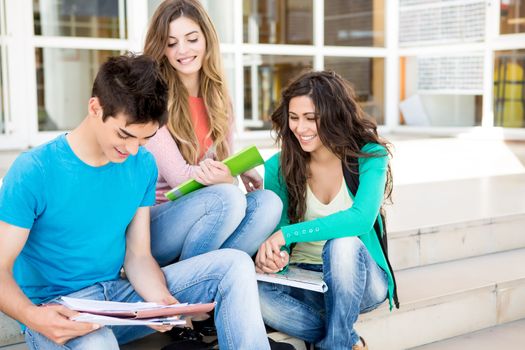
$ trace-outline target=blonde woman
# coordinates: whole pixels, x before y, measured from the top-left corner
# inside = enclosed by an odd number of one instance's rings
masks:
[[[148,144],[147,148],[155,156],[159,172],[157,187],[157,204],[151,212],[152,252],[162,266],[176,259],[184,259],[220,248],[235,248],[254,255],[258,247],[277,225],[282,205],[279,198],[271,191],[263,190],[262,179],[255,170],[240,175],[249,194],[243,195],[228,169],[220,161],[228,156],[232,149],[233,120],[231,106],[223,73],[217,34],[211,20],[201,4],[194,0],[168,0],[161,3],[154,14],[147,34],[144,53],[156,59],[169,88],[168,122]],[[164,193],[170,189],[191,178],[208,186],[173,202],[165,202]]]

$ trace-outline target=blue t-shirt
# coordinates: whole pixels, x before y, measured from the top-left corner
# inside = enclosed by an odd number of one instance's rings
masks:
[[[124,163],[109,163],[100,167],[93,167],[80,160],[72,151],[65,136],[61,135],[52,141],[22,154],[17,158],[4,179],[0,192],[0,220],[15,226],[30,229],[29,237],[14,266],[14,278],[27,296],[36,304],[82,289],[98,282],[116,279],[123,264],[126,244],[125,230],[139,207],[153,205],[155,201],[155,186],[157,178],[157,170],[153,156],[141,147],[136,156],[130,156]]]

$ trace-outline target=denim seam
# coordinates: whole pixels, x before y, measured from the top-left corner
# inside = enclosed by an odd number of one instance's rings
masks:
[[[241,221],[238,227],[237,228],[241,226],[242,224],[242,228],[241,232],[237,232],[234,237],[234,239],[231,245],[231,247],[237,247],[237,241],[241,239],[242,235],[238,234],[247,229],[251,226],[250,225],[254,220],[254,215],[253,214],[258,211],[260,206],[260,201],[255,197],[257,196],[253,196],[254,198],[255,206],[252,211],[251,215],[250,215],[246,212],[245,217],[249,216],[248,217],[248,221],[244,223]],[[247,203],[246,210],[249,208],[249,207]]]
[[[35,340],[33,335],[32,335],[30,330],[28,328],[26,331],[26,335],[29,337],[32,344],[34,348],[34,349],[38,350],[39,348]]]
[[[216,227],[220,224],[222,225],[222,224],[224,220],[224,213],[225,201],[222,199],[223,198],[215,193],[210,193],[210,195],[214,196],[220,200],[222,209],[220,212],[219,218],[216,220],[213,226],[210,230],[210,232],[215,232]],[[208,216],[210,214],[210,210],[208,209],[207,204],[209,202],[205,202],[205,215],[201,216],[201,217],[193,226],[197,223],[203,220],[204,216]],[[201,240],[201,244],[198,247],[198,251],[201,251],[202,249],[206,244],[206,240]]]
[[[298,301],[298,300],[282,290],[283,289],[277,288],[278,285],[272,283],[272,287],[274,288],[274,291],[279,293],[283,299],[286,299],[293,304],[298,306],[305,307],[312,313],[317,313],[318,311],[310,306],[309,304],[302,302]]]
[[[233,349],[233,342],[232,338],[231,331],[232,326],[229,324],[230,318],[227,312],[228,312],[228,308],[222,308],[223,315],[222,316],[224,320],[225,323],[228,323],[228,326],[223,328],[226,340],[228,345],[227,349]],[[217,290],[221,296],[221,301],[224,300],[223,294],[224,295],[221,284],[222,280],[219,282]]]
[[[224,276],[225,275],[217,274],[212,274],[208,275],[202,276],[200,278],[191,280],[191,281],[181,286],[175,290],[169,289],[169,290],[172,295],[194,286],[204,281],[209,280],[217,280],[221,281]]]

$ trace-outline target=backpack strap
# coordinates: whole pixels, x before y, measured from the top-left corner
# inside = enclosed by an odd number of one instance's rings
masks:
[[[381,212],[376,219],[373,226],[387,263],[387,265],[390,270],[392,277],[394,286],[393,291],[393,298],[396,308],[399,309],[399,302],[397,292],[397,284],[395,278],[394,271],[388,257],[388,241],[386,233],[386,228],[384,216]],[[355,198],[360,183],[359,176],[359,164],[357,158],[348,158],[347,160],[348,168],[343,161],[343,175],[347,186],[354,197]],[[382,236],[379,220],[381,219],[383,223],[383,234]]]

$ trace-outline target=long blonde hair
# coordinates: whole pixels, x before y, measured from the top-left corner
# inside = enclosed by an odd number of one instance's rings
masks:
[[[171,66],[165,54],[169,36],[169,26],[171,22],[182,16],[191,19],[200,26],[206,41],[206,52],[199,77],[199,91],[204,100],[209,120],[210,130],[208,135],[214,142],[218,159],[221,160],[227,157],[229,153],[228,143],[230,104],[222,66],[217,33],[206,11],[198,0],[165,0],[159,6],[155,12],[150,23],[145,41],[144,54],[151,56],[159,63],[161,71],[169,87],[168,113],[169,117],[167,127],[186,161],[191,164],[196,164],[201,151],[191,119],[188,98],[188,92],[179,77],[176,70]]]

